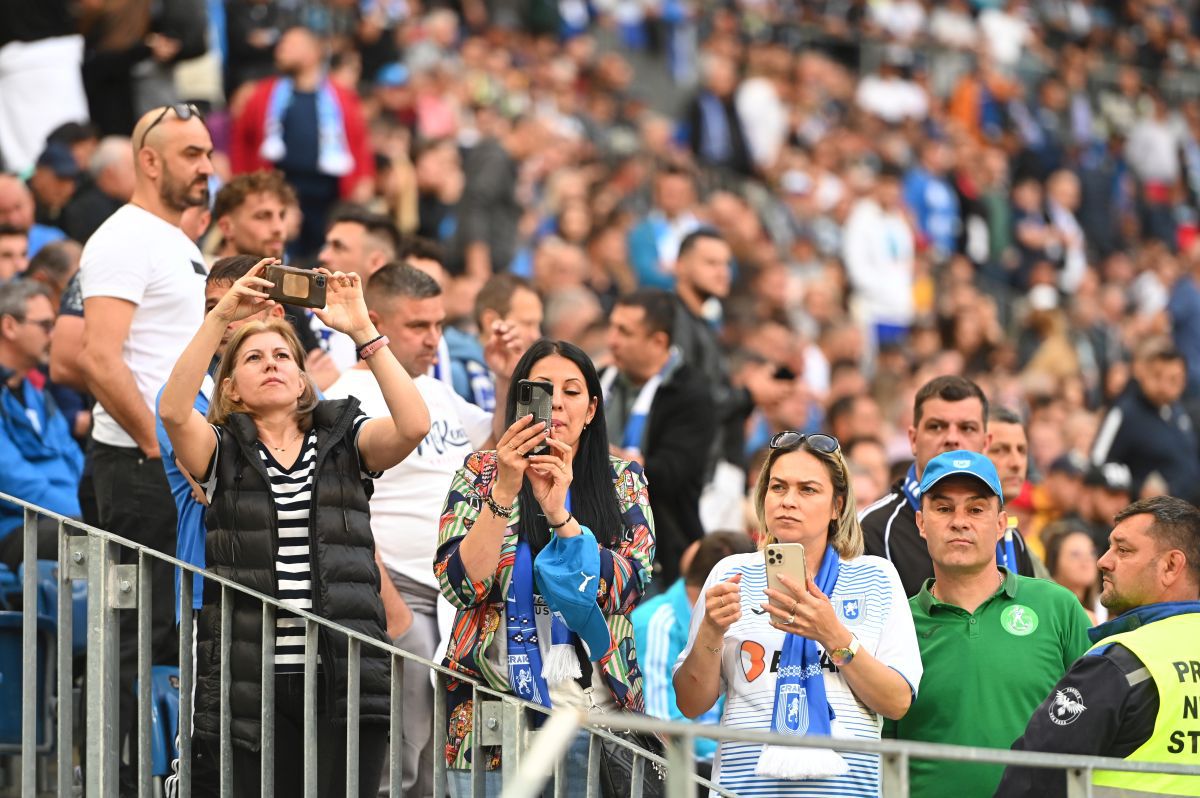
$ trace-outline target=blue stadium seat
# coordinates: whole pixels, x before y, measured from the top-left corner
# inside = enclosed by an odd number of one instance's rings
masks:
[[[58,562],[53,560],[38,560],[37,596],[38,606],[38,615],[47,619],[53,624],[57,624],[57,604],[59,579]],[[87,581],[80,579],[72,581],[72,648],[74,656],[81,656],[86,652],[87,636]],[[24,563],[18,570],[16,577],[16,592],[19,597],[24,577]]]
[[[0,754],[20,753],[21,746],[22,676],[23,651],[22,646],[22,613],[17,611],[2,611],[0,615]],[[44,752],[51,750],[53,742],[53,723],[50,717],[53,680],[48,678],[53,654],[55,627],[52,621],[38,617],[37,675],[37,751]]]
[[[176,740],[178,728],[179,702],[179,668],[172,666],[153,666],[151,672],[151,753],[152,775],[157,776],[167,776],[170,772],[170,764],[178,755]]]
[[[0,564],[0,610],[12,609],[9,600],[10,594],[15,593],[19,594],[21,587],[16,575],[4,564]]]

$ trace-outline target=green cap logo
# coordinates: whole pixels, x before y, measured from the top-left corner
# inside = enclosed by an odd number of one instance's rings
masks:
[[[1006,631],[1015,636],[1026,636],[1032,634],[1038,626],[1038,616],[1034,610],[1026,606],[1017,604],[1010,606],[1004,610],[1001,616],[1001,624]]]

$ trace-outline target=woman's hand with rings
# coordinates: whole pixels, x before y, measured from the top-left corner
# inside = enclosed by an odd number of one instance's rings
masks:
[[[497,443],[498,468],[495,487],[492,492],[493,499],[502,504],[510,506],[518,493],[530,463],[529,452],[541,445],[548,433],[545,424],[533,424],[533,414],[527,414],[513,421]]]
[[[787,591],[779,591],[769,587],[765,592],[769,601],[761,605],[772,618],[772,624],[784,631],[802,636],[820,643],[828,650],[839,647],[849,634],[835,613],[831,602],[810,577],[803,586],[785,574],[781,574],[778,579]]]
[[[544,440],[551,450],[549,454],[530,455],[528,459],[529,464],[526,474],[544,516],[548,519],[561,519],[566,517],[567,513],[566,505],[569,488],[573,479],[572,458],[572,448],[567,444],[550,436]]]
[[[704,596],[705,612],[703,623],[715,634],[722,637],[730,626],[741,618],[740,593],[740,583],[743,575],[739,573],[726,580],[715,584],[706,591]]]
[[[275,302],[269,298],[268,290],[273,287],[273,283],[265,279],[264,274],[267,266],[279,263],[276,258],[263,258],[244,275],[235,282],[210,313],[226,325],[239,321],[274,306]]]

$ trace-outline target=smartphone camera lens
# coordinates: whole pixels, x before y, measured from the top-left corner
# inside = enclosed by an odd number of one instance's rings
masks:
[[[532,391],[529,385],[525,385],[521,387],[520,401],[527,403],[532,401]]]
[[[322,275],[318,275],[315,279],[315,285],[318,287],[325,287],[326,283],[326,278]]]

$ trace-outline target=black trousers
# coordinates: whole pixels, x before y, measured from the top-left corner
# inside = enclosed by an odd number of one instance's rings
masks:
[[[44,516],[38,516],[36,543],[36,558],[40,560],[58,560],[59,537],[58,532],[58,522]],[[24,560],[24,528],[23,524],[0,539],[0,563],[5,564],[15,575]]]
[[[146,458],[138,448],[117,447],[93,442],[93,477],[100,528],[174,557],[176,549],[176,509],[161,460]],[[151,660],[154,665],[178,664],[178,640],[175,632],[174,569],[169,563],[151,560]],[[123,609],[120,613],[119,662],[119,736],[123,746],[128,739],[131,763],[136,762],[136,736],[131,734],[137,717],[134,684],[136,677],[137,640],[137,612]],[[121,564],[137,564],[136,552],[122,547],[120,554]],[[122,782],[128,784],[128,774],[123,774]]]
[[[285,674],[277,676],[274,738],[275,752],[274,777],[275,796],[303,795],[305,759],[316,757],[318,787],[316,793],[324,798],[344,798],[346,773],[346,724],[334,722],[328,712],[323,677],[319,676],[317,707],[317,743],[314,750],[304,744],[304,694],[302,674]],[[357,798],[374,798],[378,792],[388,748],[388,728],[383,725],[361,725],[359,729],[359,789]],[[261,757],[259,753],[245,750],[235,745],[233,749],[233,767],[232,778],[235,798],[258,798],[261,793],[260,775]],[[195,798],[206,798],[194,790]]]

